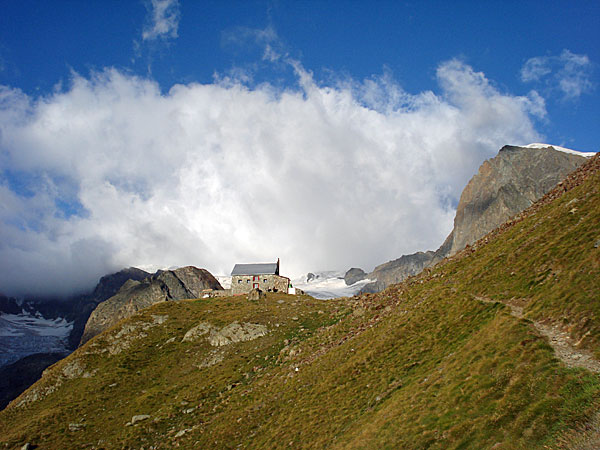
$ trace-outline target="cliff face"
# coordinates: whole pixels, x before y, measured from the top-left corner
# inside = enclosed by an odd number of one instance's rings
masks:
[[[478,172],[469,182],[462,192],[455,217],[453,230],[448,239],[448,251],[442,257],[452,255],[479,239],[506,221],[512,216],[524,210],[540,198],[585,161],[585,157],[554,150],[550,148],[526,148],[511,146],[504,146],[498,155],[482,164]]]
[[[400,258],[378,266],[366,278],[377,278],[376,282],[366,285],[361,292],[378,292],[413,275],[472,244],[479,239],[531,205],[549,191],[568,175],[586,161],[586,157],[557,150],[550,146],[545,148],[532,148],[512,146],[505,146],[499,152],[497,156],[484,162],[480,167],[478,172],[469,182],[462,192],[455,217],[453,229],[442,245],[435,252],[431,251],[405,255]]]
[[[361,293],[374,293],[379,292],[386,288],[387,286],[401,282],[410,276],[420,273],[424,268],[428,266],[434,257],[435,252],[431,251],[419,252],[409,255],[405,255],[395,260],[377,266],[366,278],[376,279],[376,281],[368,284],[362,289]]]
[[[100,279],[92,294],[83,296],[74,304],[73,310],[75,315],[73,329],[69,338],[69,344],[72,349],[77,348],[90,315],[98,305],[115,295],[124,284],[129,280],[139,281],[151,275],[151,274],[135,267],[130,267],[115,273],[104,276]]]
[[[189,266],[173,270],[159,271],[153,275],[140,281],[130,279],[122,285],[118,292],[107,300],[99,304],[91,314],[86,324],[81,341],[81,345],[90,339],[123,319],[131,316],[140,310],[162,301],[199,298],[203,289],[214,289],[219,290],[223,289],[217,280],[208,271],[191,266]]]

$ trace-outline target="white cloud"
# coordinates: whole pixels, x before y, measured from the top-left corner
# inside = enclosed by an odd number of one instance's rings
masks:
[[[521,69],[521,79],[523,82],[538,81],[543,77],[551,73],[550,64],[550,57],[533,57],[528,59]]]
[[[523,82],[529,82],[544,83],[550,91],[560,91],[563,99],[568,100],[578,99],[582,94],[592,92],[594,85],[591,80],[592,72],[592,64],[587,55],[576,54],[566,49],[557,56],[539,56],[528,59],[521,69],[520,75]]]
[[[146,5],[148,12],[148,16],[147,25],[143,28],[142,37],[143,41],[150,40],[155,40],[159,38],[178,38],[178,29],[180,17],[180,8],[178,0],[149,0]]]
[[[229,272],[235,262],[282,260],[282,271],[290,276],[318,269],[341,269],[358,265],[368,270],[375,265],[406,253],[438,247],[450,230],[459,193],[483,160],[494,155],[503,144],[540,140],[531,122],[531,114],[544,115],[543,100],[501,94],[483,75],[455,59],[440,65],[437,71],[441,92],[406,93],[388,74],[360,82],[349,80],[322,86],[296,61],[297,87],[280,90],[265,83],[253,89],[232,78],[210,84],[177,85],[163,95],[155,83],[110,69],[86,79],[75,74],[69,89],[43,98],[32,98],[13,88],[0,89],[0,169],[5,173],[0,189],[0,285],[7,294],[60,293],[91,286],[103,273],[125,266],[164,267],[193,264],[220,274]],[[82,205],[69,212],[63,205]],[[10,176],[21,181],[17,187]]]

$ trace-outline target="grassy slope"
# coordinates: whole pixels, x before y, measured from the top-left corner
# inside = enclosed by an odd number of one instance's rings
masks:
[[[168,314],[166,323],[149,328],[131,347],[118,355],[97,354],[123,324],[100,336],[62,362],[34,388],[51,385],[58,371],[76,359],[94,376],[64,380],[58,391],[23,408],[12,407],[0,413],[0,441],[15,449],[25,442],[39,443],[42,448],[137,448],[151,444],[161,448],[234,448],[240,446],[252,448],[465,448],[526,449],[552,447],[563,432],[588,418],[600,405],[600,378],[584,370],[565,368],[527,320],[514,319],[504,305],[478,302],[474,295],[500,300],[521,298],[527,318],[562,323],[583,346],[600,355],[600,330],[597,318],[600,305],[600,249],[594,246],[600,238],[600,175],[595,174],[582,184],[501,233],[474,252],[470,250],[425,273],[381,293],[352,300],[321,301],[275,294],[257,305],[240,298],[163,303],[148,309],[124,324],[152,322],[152,315]],[[210,368],[195,367],[215,350],[204,340],[180,343],[185,332],[203,319],[221,327],[235,320],[266,324],[272,332],[268,336],[222,348],[225,360]],[[149,414],[152,418],[132,426],[123,426],[136,414]],[[78,431],[69,431],[69,422],[83,424]]]

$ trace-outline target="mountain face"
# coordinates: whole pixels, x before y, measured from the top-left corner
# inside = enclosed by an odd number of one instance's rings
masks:
[[[143,270],[134,267],[130,267],[102,277],[91,294],[82,296],[76,300],[74,309],[74,318],[73,329],[69,337],[69,343],[72,350],[78,346],[90,315],[98,305],[116,294],[119,290],[128,280],[139,281],[149,277],[151,274]]]
[[[41,299],[35,298],[19,299],[0,296],[0,409],[17,396],[37,380],[48,366],[65,357],[78,346],[86,323],[91,313],[97,305],[115,294],[127,280],[142,280],[151,274],[136,268],[128,268],[101,278],[92,292],[65,299]]]
[[[98,305],[88,318],[81,340],[82,344],[124,318],[131,316],[141,309],[146,308],[156,303],[165,301],[197,298],[201,297],[202,290],[207,289],[219,290],[223,289],[217,280],[208,271],[191,266],[159,272],[140,281],[130,279],[123,284],[115,295]]]
[[[421,272],[424,268],[429,266],[436,253],[431,250],[426,252],[419,252],[409,255],[405,255],[395,260],[377,266],[372,273],[368,274],[365,278],[376,279],[376,281],[368,284],[362,288],[361,293],[371,293],[380,292],[388,286],[403,281],[407,278]]]
[[[547,148],[527,148],[511,146],[504,146],[496,157],[484,162],[477,173],[469,182],[462,192],[455,217],[453,230],[447,239],[448,252],[444,256],[452,255],[474,242],[532,204],[555,186],[569,174],[586,161],[585,157],[555,150],[551,147]]]
[[[413,275],[472,244],[480,238],[529,206],[555,186],[570,173],[586,161],[586,157],[557,150],[550,146],[543,148],[505,146],[499,152],[497,156],[484,162],[480,167],[478,172],[468,183],[461,194],[455,217],[453,230],[438,250],[405,255],[400,258],[378,266],[366,277],[378,280],[365,286],[361,292],[378,292]]]
[[[259,302],[251,302],[242,296],[156,303],[108,329],[44,372],[43,377],[0,413],[0,447],[65,449],[176,448],[355,448],[540,450],[598,448],[600,393],[600,163],[599,154],[528,208],[472,245],[411,278],[380,293],[328,300],[270,293]]]

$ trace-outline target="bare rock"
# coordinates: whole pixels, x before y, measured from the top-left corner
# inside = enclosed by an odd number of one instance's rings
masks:
[[[266,298],[266,294],[261,290],[256,288],[250,291],[247,296],[248,300],[253,301],[257,301],[261,299]]]
[[[207,357],[202,360],[197,366],[199,369],[211,367],[223,361],[224,357],[223,353],[219,353],[215,350]]]
[[[456,212],[453,232],[448,238],[452,241],[447,255],[452,255],[470,245],[506,221],[512,216],[524,210],[553,188],[570,173],[586,161],[585,157],[558,151],[551,148],[525,148],[513,146],[504,146],[497,156],[484,162],[477,173],[469,182],[463,191]]]
[[[182,342],[190,342],[202,336],[211,332],[215,328],[207,322],[201,322],[201,323],[187,331],[182,340]]]
[[[390,285],[403,281],[407,278],[417,274],[448,256],[453,255],[466,247],[473,244],[487,234],[530,206],[553,188],[586,161],[585,157],[556,150],[550,146],[546,148],[530,148],[511,146],[504,146],[496,156],[486,161],[481,165],[477,174],[473,176],[461,194],[454,221],[454,228],[441,246],[435,251],[420,252],[402,257],[379,266],[366,278],[378,280],[365,286],[361,293],[378,292]]]
[[[141,414],[143,415],[134,415],[131,420],[130,424],[133,425],[138,422],[146,420],[150,418],[152,416],[145,414]]]
[[[211,332],[208,340],[211,345],[218,347],[228,345],[234,343],[253,340],[268,334],[268,330],[266,326],[261,324],[243,323],[234,322],[220,330]]]
[[[207,289],[219,290],[223,289],[214,276],[204,269],[189,266],[174,270],[160,271],[153,275],[140,281],[132,280],[125,282],[116,294],[107,300],[99,304],[89,317],[81,340],[82,344],[124,318],[130,317],[138,311],[159,302],[186,299],[200,298],[202,290]]]
[[[345,283],[345,284],[349,286],[354,284],[359,281],[361,281],[366,278],[367,278],[367,275],[362,269],[358,268],[351,268],[346,272],[344,277]]]
[[[405,255],[395,260],[377,266],[372,273],[367,276],[371,279],[376,279],[376,281],[368,284],[361,289],[361,293],[370,293],[379,292],[389,285],[401,282],[411,276],[418,274],[431,263],[435,255],[432,250],[427,252],[419,252],[409,255]]]

